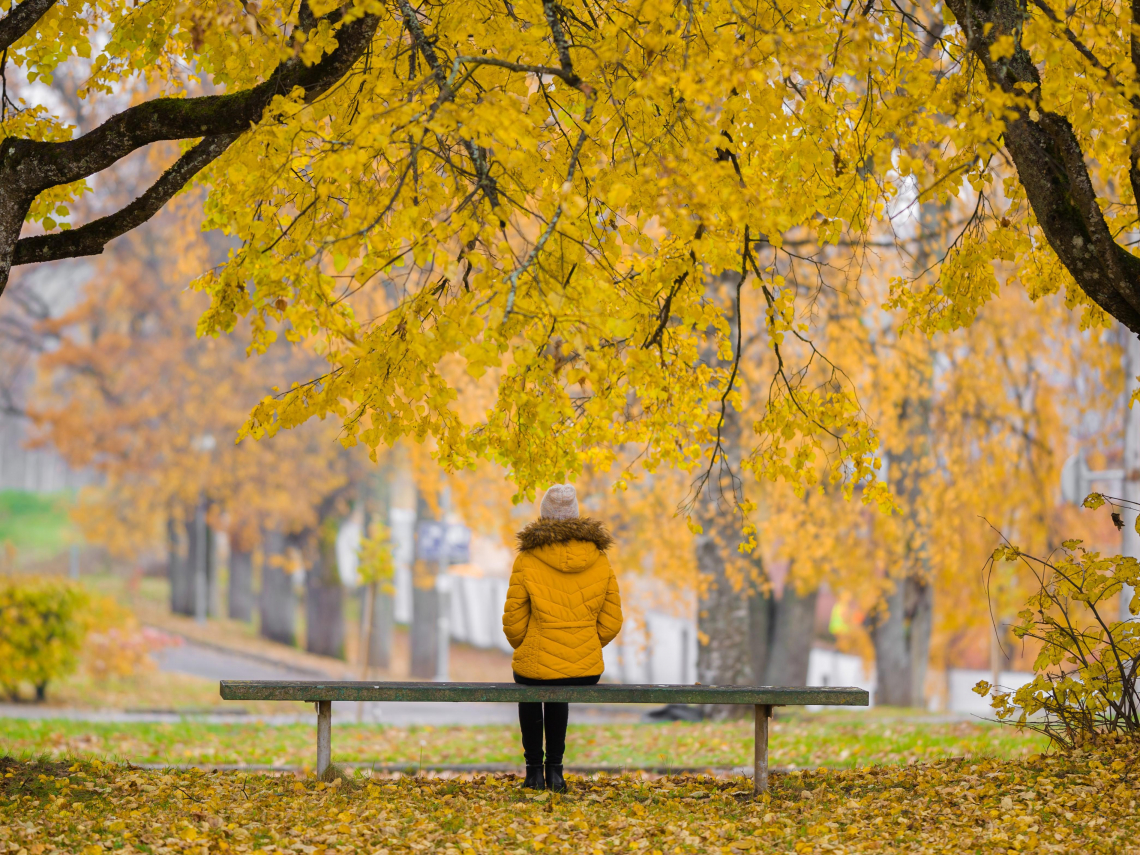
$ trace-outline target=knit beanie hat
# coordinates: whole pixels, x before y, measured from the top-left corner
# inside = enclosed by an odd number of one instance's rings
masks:
[[[540,513],[541,518],[559,520],[576,519],[580,516],[575,487],[568,484],[557,484],[548,489],[541,502]]]

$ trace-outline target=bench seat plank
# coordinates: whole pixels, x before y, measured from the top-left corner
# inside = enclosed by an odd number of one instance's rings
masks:
[[[850,687],[779,687],[601,684],[590,686],[530,686],[511,683],[452,683],[359,681],[245,681],[225,680],[220,683],[220,695],[225,700],[342,701],[436,702],[553,702],[619,704],[637,703],[654,704],[738,704],[776,706],[826,705],[868,706],[869,698],[867,690]]]

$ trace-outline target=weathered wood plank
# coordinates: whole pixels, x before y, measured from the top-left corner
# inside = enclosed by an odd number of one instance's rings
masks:
[[[869,700],[867,690],[845,687],[774,687],[599,684],[592,686],[528,686],[511,683],[451,683],[356,681],[220,681],[220,695],[227,700],[372,701],[407,702],[498,702],[641,703],[738,704],[780,706],[823,705],[868,706]]]

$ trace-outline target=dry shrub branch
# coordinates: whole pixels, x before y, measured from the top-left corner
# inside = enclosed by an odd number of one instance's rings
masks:
[[[1119,556],[1104,557],[1083,547],[1080,541],[1068,540],[1051,560],[1033,557],[1008,544],[996,549],[987,564],[987,579],[999,562],[1018,562],[1034,576],[1038,589],[1018,616],[1019,621],[1013,628],[1014,637],[1039,644],[1032,681],[1014,691],[1002,690],[982,680],[974,689],[980,695],[992,694],[991,703],[999,719],[1041,733],[1060,746],[1071,750],[1109,735],[1140,736],[1140,699],[1137,695],[1137,679],[1140,662],[1140,620],[1112,620],[1113,610],[1119,615],[1118,598],[1132,592],[1128,610],[1133,617],[1140,611],[1140,597],[1134,591],[1140,580],[1140,565],[1135,558]],[[1096,508],[1099,497],[1095,493],[1085,503]]]

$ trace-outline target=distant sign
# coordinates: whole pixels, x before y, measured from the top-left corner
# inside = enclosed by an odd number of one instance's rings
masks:
[[[443,558],[446,541],[446,525],[441,522],[420,520],[416,526],[416,546],[415,553],[416,559],[428,562],[438,562]]]
[[[471,532],[466,526],[459,524],[452,524],[447,526],[446,539],[447,558],[449,564],[467,564],[470,560],[470,552]]]
[[[466,526],[459,524],[447,524],[436,521],[419,521],[416,527],[416,559],[428,562],[467,563],[470,559],[470,548],[471,532]]]

